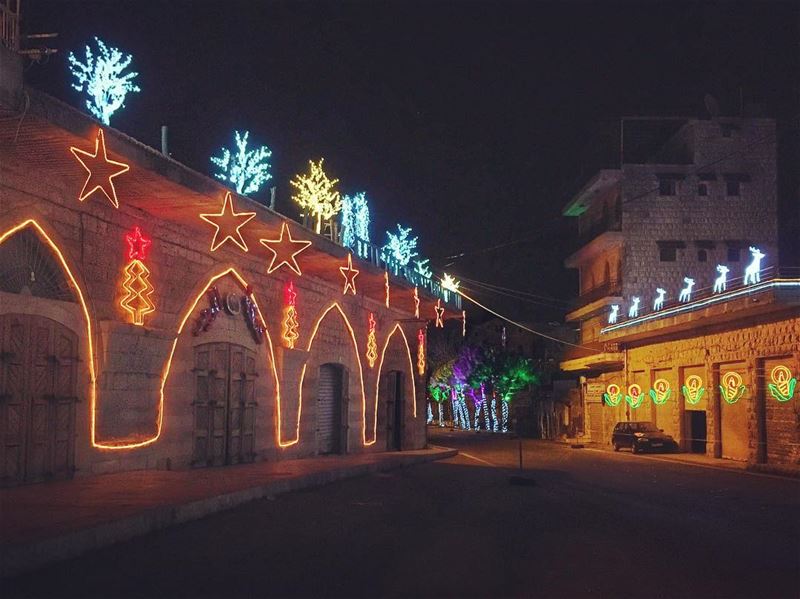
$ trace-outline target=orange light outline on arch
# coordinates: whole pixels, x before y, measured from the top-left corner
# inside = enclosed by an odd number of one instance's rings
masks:
[[[315,323],[310,336],[306,351],[310,352],[313,343],[321,323],[331,310],[337,308],[350,334],[358,366],[361,386],[362,408],[362,444],[366,447],[375,443],[375,437],[369,443],[366,439],[366,398],[363,371],[359,350],[354,331],[346,315],[338,302],[334,302],[320,314]],[[300,428],[303,400],[303,385],[307,366],[306,362],[301,371],[298,392],[298,408],[297,421],[294,440],[283,441],[281,427],[280,400],[278,404],[278,441],[279,447],[284,448],[292,446],[298,443],[300,438]]]
[[[247,281],[238,272],[234,267],[230,267],[225,270],[211,277],[195,298],[190,307],[185,313],[180,323],[167,360],[161,380],[157,429],[156,436],[143,442],[127,446],[128,447],[138,447],[151,444],[159,438],[163,429],[163,416],[165,399],[164,390],[170,372],[171,364],[178,341],[187,321],[199,303],[213,283],[231,273],[241,286],[246,289],[248,285]],[[265,325],[264,332],[269,348],[269,354],[268,358],[271,363],[275,388],[278,418],[280,414],[280,383],[275,362],[273,345],[268,330]],[[251,299],[262,322],[266,324],[254,294],[252,294]]]
[[[377,374],[375,402],[374,434],[372,443],[374,443],[377,437],[377,416],[380,384],[382,368],[386,350],[391,339],[394,334],[399,331],[402,337],[406,347],[409,364],[409,372],[411,376],[413,400],[413,417],[417,417],[415,372],[409,344],[406,336],[400,324],[396,324],[386,339],[383,349],[381,353],[381,358]]]
[[[96,376],[92,326],[88,308],[83,293],[62,252],[38,222],[33,219],[28,219],[8,229],[0,237],[0,244],[4,243],[7,239],[28,226],[32,226],[53,252],[57,258],[63,270],[66,274],[77,296],[85,319],[87,330],[88,361],[90,380],[89,390],[90,400],[90,440],[93,447],[108,449],[114,449],[118,446],[97,443],[96,438]]]

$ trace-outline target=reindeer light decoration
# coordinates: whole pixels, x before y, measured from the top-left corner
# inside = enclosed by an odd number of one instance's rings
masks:
[[[611,305],[611,312],[609,313],[608,322],[609,324],[613,324],[617,322],[619,310],[619,305]]]
[[[687,302],[691,301],[691,295],[693,287],[695,284],[695,280],[689,277],[685,277],[683,282],[687,285],[680,292],[679,298],[679,302]]]
[[[726,290],[727,284],[727,273],[729,272],[729,268],[724,265],[717,265],[716,269],[719,274],[719,276],[715,279],[713,287],[713,293],[721,292]]]
[[[654,301],[653,306],[653,311],[657,311],[663,308],[666,290],[660,287],[656,289],[657,294],[658,294]]]
[[[743,282],[744,285],[752,284],[760,282],[761,260],[766,256],[758,248],[752,246],[748,247],[752,257],[752,262],[745,268],[745,276]]]
[[[633,296],[632,300],[632,304],[629,308],[628,315],[629,318],[634,318],[638,316],[638,310],[640,301],[640,297]]]

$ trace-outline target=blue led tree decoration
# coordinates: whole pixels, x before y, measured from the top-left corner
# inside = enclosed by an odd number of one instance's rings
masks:
[[[342,198],[342,209],[341,213],[342,233],[342,244],[350,248],[355,249],[357,239],[366,242],[370,241],[369,229],[370,219],[370,212],[365,192],[360,192],[351,196],[345,194]]]
[[[243,135],[235,130],[235,149],[221,148],[222,155],[209,158],[220,170],[213,174],[216,178],[233,184],[237,193],[247,195],[255,193],[273,176],[269,173],[270,166],[268,160],[271,156],[271,152],[267,146],[247,150],[249,132],[245,131]]]
[[[418,237],[410,237],[412,227],[404,228],[399,224],[397,225],[398,231],[397,235],[387,230],[387,235],[388,243],[382,247],[382,251],[384,259],[391,258],[400,266],[407,266],[414,257],[419,256],[416,250]]]
[[[85,46],[86,57],[83,63],[71,51],[68,56],[70,72],[77,79],[71,86],[78,91],[86,93],[89,97],[86,101],[86,108],[105,125],[109,125],[111,116],[124,105],[125,98],[129,92],[141,92],[140,88],[133,81],[139,72],[122,73],[130,66],[133,56],[123,54],[119,49],[106,46],[103,41],[96,37],[97,54],[95,55],[89,45]]]

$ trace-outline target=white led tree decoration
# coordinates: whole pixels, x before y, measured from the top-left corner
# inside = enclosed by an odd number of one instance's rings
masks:
[[[432,277],[432,271],[429,265],[430,259],[422,259],[420,260],[414,260],[415,268],[414,266],[414,271],[421,276],[428,279]]]
[[[233,150],[226,148],[221,148],[221,155],[210,158],[211,162],[216,165],[220,170],[213,175],[218,179],[231,183],[238,194],[249,195],[257,192],[272,176],[269,171],[271,166],[268,161],[271,156],[271,152],[267,146],[247,150],[249,132],[245,131],[243,135],[235,130],[235,146]]]
[[[318,163],[309,160],[310,170],[308,174],[298,174],[290,183],[298,191],[292,197],[299,206],[310,214],[316,219],[315,232],[319,234],[322,230],[322,223],[332,218],[341,211],[342,202],[339,192],[335,187],[339,181],[338,179],[329,179],[323,169],[324,159],[320,158]]]
[[[133,56],[123,54],[119,49],[106,46],[103,41],[96,37],[97,54],[95,55],[89,45],[85,45],[85,62],[81,62],[71,51],[68,56],[70,73],[77,79],[71,86],[78,91],[86,93],[89,97],[86,101],[86,108],[105,125],[110,125],[110,117],[123,106],[126,97],[129,92],[138,92],[142,91],[132,80],[139,75],[135,72],[122,73],[130,66]]]
[[[365,192],[359,192],[352,196],[346,195],[342,196],[341,219],[342,228],[341,233],[342,245],[356,250],[356,240],[360,240],[368,243],[370,240],[369,230],[370,218],[370,212]]]
[[[713,287],[713,293],[718,293],[726,290],[727,286],[727,273],[729,272],[729,268],[724,265],[717,265],[716,269],[719,274],[719,276],[715,279]]]
[[[441,283],[443,289],[450,291],[457,294],[461,283],[455,279],[451,275],[444,273]]]
[[[384,259],[391,258],[401,266],[407,266],[414,257],[419,256],[416,250],[418,237],[411,237],[412,227],[403,228],[399,223],[397,226],[398,231],[397,235],[387,230],[387,235],[388,243],[382,247],[382,251]]]

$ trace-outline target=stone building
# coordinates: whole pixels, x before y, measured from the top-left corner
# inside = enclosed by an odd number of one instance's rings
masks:
[[[4,485],[124,469],[177,468],[355,452],[425,447],[424,359],[428,320],[461,316],[460,305],[439,300],[436,282],[424,288],[387,272],[383,265],[358,259],[345,248],[250,199],[231,194],[219,184],[111,128],[102,128],[86,115],[24,85],[17,58],[0,47],[0,372],[0,477]]]
[[[778,266],[777,254],[778,222],[776,208],[775,136],[773,121],[766,119],[720,119],[683,121],[648,158],[599,171],[569,203],[563,213],[578,218],[581,247],[567,259],[566,266],[580,270],[580,296],[566,320],[580,324],[582,348],[567,351],[561,369],[581,375],[586,436],[595,442],[609,444],[611,428],[619,420],[650,420],[677,438],[683,450],[753,462],[800,463],[800,433],[797,397],[784,401],[781,395],[800,374],[800,270]],[[638,310],[630,310],[638,297]]]

